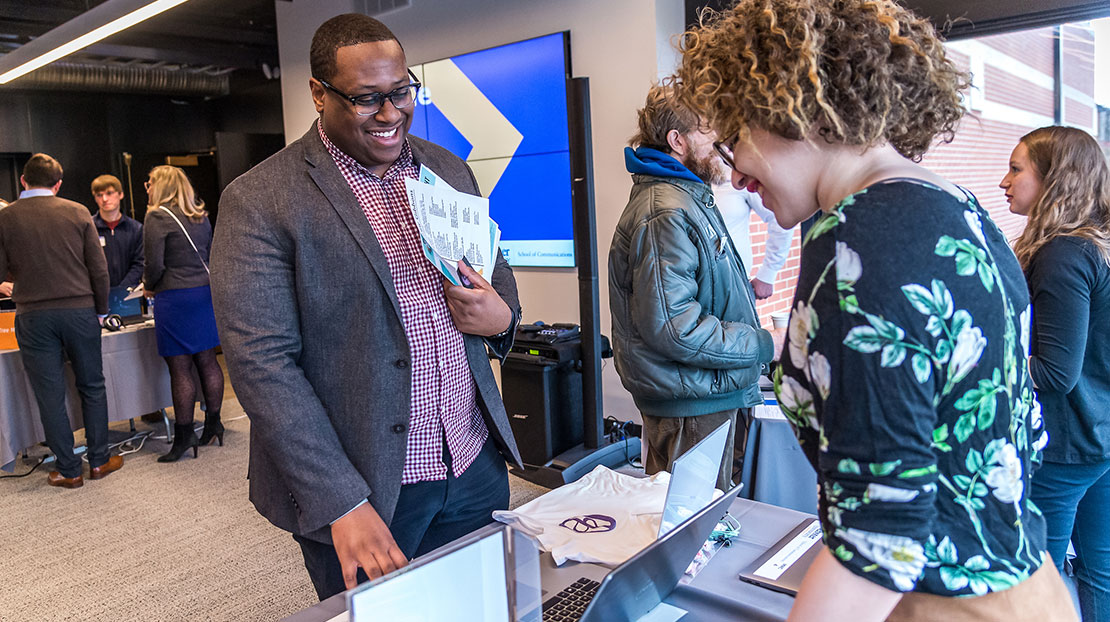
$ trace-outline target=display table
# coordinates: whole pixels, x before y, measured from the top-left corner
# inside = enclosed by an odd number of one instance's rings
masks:
[[[172,406],[168,369],[163,359],[158,356],[153,325],[144,324],[126,328],[116,333],[104,332],[102,336],[102,354],[109,422],[131,419]],[[18,350],[0,351],[0,468],[11,471],[19,451],[45,440],[37,405]],[[80,398],[76,390],[72,374],[67,362],[68,390],[66,404],[74,431],[84,427],[80,411]]]
[[[688,611],[682,622],[720,621],[739,622],[765,622],[785,620],[793,603],[793,597],[740,581],[737,577],[740,571],[767,550],[801,521],[811,515],[745,499],[736,499],[728,512],[742,524],[741,532],[731,546],[720,550],[691,583],[678,586],[665,602]],[[285,618],[283,622],[338,622],[347,620],[345,594],[341,593],[302,611]]]
[[[763,405],[753,408],[753,417],[747,438],[741,480],[746,486],[740,493],[742,497],[812,514],[817,514],[817,493],[816,474],[803,452],[789,423],[781,413],[777,405]]]

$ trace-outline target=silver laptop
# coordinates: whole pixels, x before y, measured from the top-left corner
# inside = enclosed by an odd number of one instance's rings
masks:
[[[530,538],[503,525],[495,524],[477,531],[414,560],[408,566],[348,591],[347,600],[350,622],[363,622],[387,620],[393,622],[538,622],[540,618],[539,550]]]
[[[739,579],[786,594],[796,595],[804,577],[820,550],[822,534],[818,518],[807,518],[801,522],[762,555],[740,572]]]
[[[543,619],[561,622],[601,622],[615,620],[637,620],[661,603],[675,588],[688,566],[739,493],[741,486],[736,486],[664,535],[612,571],[600,566],[585,564],[554,568],[549,556],[542,568],[541,580],[547,600],[543,602]]]
[[[685,452],[673,464],[659,529],[658,537],[662,537],[673,528],[687,519],[709,504],[712,499],[721,465],[724,458],[724,450],[731,427],[727,421]]]

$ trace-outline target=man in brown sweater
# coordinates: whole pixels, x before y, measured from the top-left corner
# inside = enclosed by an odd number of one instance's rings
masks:
[[[100,479],[123,466],[122,456],[109,456],[107,432],[107,407],[101,355],[101,329],[99,317],[107,314],[109,281],[107,265],[90,212],[83,205],[56,197],[62,181],[62,166],[47,154],[34,154],[24,167],[21,183],[25,189],[17,200],[0,212],[0,275],[12,274],[14,284],[12,298],[16,305],[15,332],[22,360],[35,395],[48,445],[56,457],[57,470],[48,474],[49,485],[75,488],[83,485],[81,460],[73,451],[74,440],[65,405],[66,386],[63,355],[70,361],[81,398],[91,479]]]

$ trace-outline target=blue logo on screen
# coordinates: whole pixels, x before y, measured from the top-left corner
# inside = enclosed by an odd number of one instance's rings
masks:
[[[490,216],[501,225],[503,250],[513,265],[552,266],[574,266],[564,34],[559,33],[424,64],[412,68],[423,84],[414,113],[411,134],[441,145],[469,162],[483,194],[490,199]]]

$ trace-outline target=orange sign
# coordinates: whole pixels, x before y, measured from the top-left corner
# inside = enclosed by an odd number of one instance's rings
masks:
[[[14,327],[15,311],[10,312],[0,312],[0,350],[5,350],[18,349],[18,345],[15,336]]]

